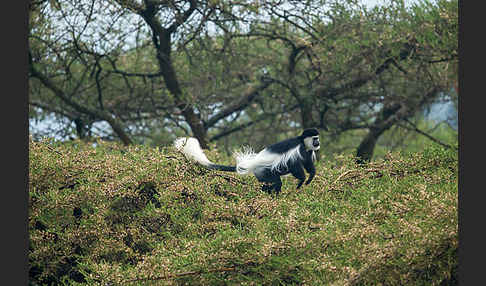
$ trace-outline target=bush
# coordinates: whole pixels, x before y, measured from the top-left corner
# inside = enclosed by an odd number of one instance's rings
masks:
[[[436,148],[406,156],[390,153],[380,160],[364,166],[356,166],[352,157],[345,155],[320,159],[315,180],[300,190],[295,190],[296,181],[286,176],[280,197],[274,197],[260,191],[260,186],[254,177],[242,177],[232,173],[210,171],[190,163],[172,148],[154,148],[143,146],[124,147],[113,143],[97,142],[95,147],[81,142],[59,143],[51,141],[31,142],[29,146],[29,222],[30,242],[29,255],[31,284],[154,285],[184,284],[195,285],[231,284],[244,285],[290,285],[295,284],[318,285],[440,285],[456,283],[458,235],[457,206],[457,152]],[[212,151],[208,157],[220,156]]]

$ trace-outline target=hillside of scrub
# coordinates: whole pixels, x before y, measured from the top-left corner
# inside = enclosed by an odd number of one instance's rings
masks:
[[[350,156],[321,157],[317,164],[317,174],[313,182],[296,191],[296,180],[291,177],[283,177],[282,193],[277,197],[264,193],[254,177],[207,170],[188,161],[172,147],[125,146],[101,141],[94,146],[77,141],[62,143],[46,140],[39,142],[29,141],[29,271],[30,285],[357,285],[457,285],[458,217],[457,213],[458,181],[457,152],[432,146],[419,153],[408,155],[389,153],[381,160],[359,167]],[[214,151],[207,153],[209,158],[219,163],[220,155]]]

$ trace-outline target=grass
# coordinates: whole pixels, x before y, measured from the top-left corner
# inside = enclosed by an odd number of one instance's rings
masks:
[[[435,147],[426,148],[423,152],[407,155],[389,153],[383,159],[364,166],[356,166],[351,156],[323,157],[318,163],[316,177],[312,183],[296,192],[294,179],[286,176],[280,197],[274,197],[260,191],[260,185],[254,177],[244,177],[231,173],[210,171],[190,163],[172,148],[154,148],[143,146],[124,147],[113,143],[99,142],[95,148],[78,141],[62,144],[47,140],[29,143],[29,226],[30,240],[29,259],[31,284],[100,285],[456,285],[457,279],[458,219],[457,215],[458,175],[457,153]],[[220,155],[214,151],[207,156],[219,162]]]

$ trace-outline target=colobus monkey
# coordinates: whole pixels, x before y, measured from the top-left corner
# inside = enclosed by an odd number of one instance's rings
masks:
[[[314,163],[316,159],[316,151],[320,150],[319,134],[317,129],[313,128],[303,130],[302,135],[273,144],[265,148],[258,153],[254,153],[252,149],[247,147],[240,151],[234,153],[236,160],[236,166],[229,166],[214,164],[206,157],[201,148],[197,139],[192,137],[188,138],[185,137],[176,139],[174,143],[175,148],[180,151],[189,159],[193,160],[210,169],[223,171],[236,172],[239,174],[254,174],[258,181],[268,184],[262,186],[262,190],[271,193],[274,188],[276,194],[280,193],[282,184],[280,176],[291,174],[299,180],[297,187],[298,190],[306,180],[305,169],[309,174],[306,184],[310,183],[316,174]]]

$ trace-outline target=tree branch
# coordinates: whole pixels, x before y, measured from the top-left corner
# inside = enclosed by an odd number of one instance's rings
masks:
[[[210,140],[211,141],[215,141],[220,139],[233,133],[244,129],[252,125],[270,117],[281,113],[264,113],[256,119],[242,124],[236,127],[226,130],[225,130],[218,134],[213,136]],[[295,105],[291,107],[285,112],[289,112],[296,109],[299,105]]]
[[[70,114],[64,111],[65,110],[58,109],[48,105],[42,103],[31,101],[29,101],[29,105],[40,108],[47,111],[58,114],[71,120],[73,120],[79,116],[71,114]]]
[[[403,120],[412,126],[410,127],[403,124],[398,123],[399,126],[408,130],[410,130],[418,133],[424,136],[435,143],[436,143],[444,147],[449,149],[453,149],[457,150],[458,148],[443,142],[427,133],[427,132],[420,130],[414,123],[407,119],[405,119]]]
[[[102,94],[102,89],[100,79],[100,75],[102,71],[102,67],[99,64],[99,59],[97,59],[96,62],[97,70],[95,75],[95,79],[98,96],[98,102],[101,110],[105,110],[104,109]]]
[[[409,42],[405,42],[399,55],[400,56],[392,57],[387,59],[379,66],[375,70],[372,74],[366,75],[354,80],[344,84],[339,87],[334,87],[324,88],[321,86],[316,89],[316,94],[321,97],[325,97],[333,99],[337,95],[360,87],[364,85],[371,80],[372,80],[389,68],[392,64],[396,66],[400,69],[397,65],[398,65],[397,61],[405,60],[412,52],[416,48],[413,44],[413,38]]]
[[[197,6],[197,2],[194,0],[190,0],[189,3],[190,3],[190,7],[181,15],[177,15],[175,20],[173,24],[168,28],[169,33],[171,33],[175,32],[180,25],[181,25],[188,20],[187,19],[192,15]]]
[[[270,81],[262,81],[259,85],[255,86],[253,85],[248,88],[244,96],[237,102],[220,111],[220,112],[213,116],[204,124],[206,129],[212,127],[220,120],[234,113],[242,110],[249,106],[254,99],[258,96],[260,92],[266,89],[271,83]]]
[[[73,108],[77,111],[99,119],[107,121],[114,131],[119,137],[125,145],[129,145],[133,143],[124,130],[124,128],[120,122],[107,113],[102,111],[96,110],[91,109],[85,106],[79,104],[73,100],[68,96],[60,89],[48,78],[37,70],[34,66],[32,60],[31,52],[29,50],[29,70],[31,75],[39,80],[43,85],[54,93],[54,95]]]

